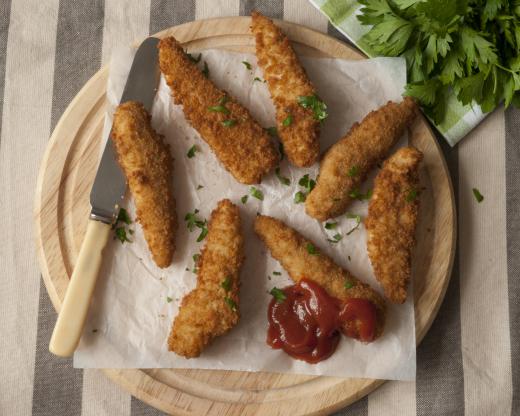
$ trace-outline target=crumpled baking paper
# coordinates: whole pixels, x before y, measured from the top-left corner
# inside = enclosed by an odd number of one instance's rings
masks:
[[[333,376],[407,380],[415,379],[415,338],[413,296],[403,305],[389,305],[384,336],[368,345],[343,336],[333,357],[314,365],[293,359],[282,351],[272,349],[266,344],[267,308],[273,286],[282,287],[291,283],[287,274],[254,234],[252,224],[257,213],[271,215],[284,221],[314,241],[318,247],[360,279],[381,291],[374,277],[366,249],[366,234],[363,224],[349,235],[345,234],[356,226],[356,221],[343,216],[338,218],[340,228],[330,231],[304,213],[304,205],[294,203],[294,194],[302,189],[297,183],[304,173],[315,179],[319,165],[306,169],[291,167],[285,158],[280,165],[281,174],[291,180],[290,186],[283,185],[273,172],[257,188],[263,192],[265,200],[261,201],[249,195],[251,187],[237,183],[221,165],[206,144],[186,121],[180,106],[174,105],[166,82],[162,78],[151,114],[154,128],[165,136],[174,157],[174,188],[179,226],[173,263],[168,269],[158,269],[152,261],[139,224],[133,223],[132,243],[110,242],[104,253],[104,261],[81,343],[74,356],[74,366],[85,368],[195,368],[282,372]],[[167,350],[167,338],[182,297],[195,287],[197,276],[191,271],[194,266],[193,255],[200,252],[205,242],[197,243],[198,231],[189,232],[183,219],[186,213],[198,208],[200,217],[207,218],[220,199],[228,198],[240,207],[245,243],[246,258],[241,273],[240,307],[241,317],[239,324],[227,334],[217,339],[196,359],[185,359]],[[342,137],[355,122],[389,100],[400,101],[406,80],[405,60],[398,58],[381,58],[358,61],[336,59],[302,58],[303,63],[320,96],[328,104],[329,116],[322,125],[321,142],[322,151]],[[274,126],[274,108],[254,55],[204,49],[200,66],[207,61],[212,81],[238,99],[264,127]],[[108,136],[114,110],[120,98],[135,51],[128,48],[116,51],[111,63],[107,94],[108,100],[104,136]],[[368,202],[356,202],[349,207],[349,213],[366,216]],[[127,195],[124,205],[135,220],[135,210],[131,196]],[[199,148],[194,158],[187,158],[187,152],[194,144]],[[335,244],[326,241],[338,232],[344,239]],[[241,204],[241,197],[249,194],[247,203]],[[241,61],[248,61],[253,68],[249,69]],[[362,190],[371,187],[371,178]]]

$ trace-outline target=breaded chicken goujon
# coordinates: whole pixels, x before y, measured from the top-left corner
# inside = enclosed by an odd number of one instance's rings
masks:
[[[134,198],[137,212],[137,219],[143,228],[143,232],[154,261],[161,268],[167,267],[171,264],[175,247],[175,238],[177,227],[177,222],[172,184],[173,160],[171,156],[169,147],[164,141],[163,136],[157,133],[151,126],[151,117],[143,106],[139,102],[130,101],[119,105],[114,115],[112,131],[111,135],[120,165],[127,179],[130,190]]]
[[[363,283],[336,264],[331,258],[320,252],[316,246],[296,231],[279,220],[272,217],[260,215],[256,217],[254,226],[257,234],[269,249],[273,257],[280,262],[293,281],[298,282],[304,278],[314,281],[324,288],[330,295],[346,303],[353,300],[360,300],[364,304],[355,306],[360,306],[361,312],[366,312],[364,316],[354,313],[351,319],[345,323],[342,331],[348,336],[367,342],[375,340],[382,334],[385,321],[386,309],[384,299],[368,285]],[[375,309],[375,322],[368,322],[374,328],[365,328],[367,320],[371,321],[370,308]]]
[[[248,110],[225,92],[216,87],[210,79],[205,76],[189,58],[180,45],[172,36],[161,40],[159,44],[159,60],[161,70],[171,90],[176,104],[182,105],[186,118],[208,144],[219,160],[238,182],[246,184],[259,183],[264,175],[271,171],[278,164],[279,155],[267,132],[253,118]]]
[[[198,357],[205,347],[215,338],[226,333],[238,323],[239,317],[239,274],[244,256],[243,251],[243,238],[238,207],[226,199],[220,201],[212,213],[208,228],[207,240],[198,263],[197,287],[184,297],[178,314],[174,321],[168,341],[169,350],[188,358]]]
[[[373,195],[370,201],[365,225],[368,233],[367,246],[368,252],[376,277],[383,287],[385,295],[389,300],[395,303],[405,303],[407,296],[407,289],[411,274],[411,262],[412,250],[415,244],[414,232],[416,228],[419,203],[419,165],[423,157],[422,153],[413,147],[404,147],[395,152],[384,164],[375,181]]]
[[[391,149],[403,134],[406,128],[416,116],[417,106],[413,99],[407,97],[400,103],[390,102],[376,110],[371,112],[359,123],[355,123],[347,134],[327,151],[322,160],[316,186],[307,197],[305,204],[306,213],[312,217],[321,221],[343,214],[352,200],[359,194],[359,187],[372,169],[386,157]]]
[[[303,167],[310,166],[318,160],[319,152],[319,143],[320,121],[312,107],[318,103],[315,89],[308,78],[295,53],[288,39],[278,27],[268,18],[257,12],[253,12],[251,29],[256,41],[256,55],[276,108],[277,131],[282,142],[289,161],[296,166]]]

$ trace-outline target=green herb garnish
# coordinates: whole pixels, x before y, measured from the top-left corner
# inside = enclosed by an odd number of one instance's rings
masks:
[[[251,186],[250,191],[251,196],[252,196],[257,199],[263,201],[264,197],[263,192],[254,187],[252,187]]]
[[[262,78],[256,77],[255,77],[253,81],[264,82],[266,81],[261,79]]]
[[[196,189],[199,190],[205,187],[199,184]]]
[[[230,120],[226,120],[222,121],[222,125],[226,127],[231,127],[237,124],[237,121],[232,119],[228,119]]]
[[[275,169],[275,173],[277,177],[282,184],[286,186],[289,186],[291,182],[289,181],[291,180],[286,177],[282,176],[280,172],[280,168],[279,167]]]
[[[292,115],[289,114],[283,121],[282,124],[284,127],[290,126],[291,125],[293,120]]]
[[[241,197],[241,200],[242,204],[246,204],[248,199],[248,195],[245,195]]]
[[[349,280],[345,280],[345,281],[344,285],[345,289],[350,289],[355,286],[355,284]]]
[[[188,150],[187,155],[188,158],[193,158],[195,155],[197,151],[199,151],[198,147],[195,145],[194,145]]]
[[[305,202],[306,198],[306,194],[300,191],[298,191],[294,196],[294,202],[298,204],[298,203],[302,203]]]
[[[245,67],[249,70],[251,70],[252,66],[251,65],[248,61],[242,61],[242,65],[243,63]]]
[[[200,242],[204,240],[204,239],[207,235],[208,234],[208,230],[206,226],[205,226],[201,228],[201,231],[196,241],[196,242]]]
[[[118,239],[121,243],[128,242],[133,242],[129,239],[128,238],[126,233],[126,229],[123,227],[116,227],[115,230],[115,235],[114,239]]]
[[[336,229],[336,228],[338,224],[337,222],[327,222],[325,225],[325,229],[329,230]]]
[[[332,239],[328,239],[329,242],[333,243],[337,243],[342,240],[343,236],[341,234],[337,233],[333,236],[333,238]]]
[[[228,109],[223,105],[214,105],[216,106],[211,106],[207,108],[208,111],[213,112],[219,112],[225,114],[230,114],[230,110]]]
[[[274,275],[279,276],[281,275],[281,272],[280,272],[275,271],[271,273]]]
[[[309,178],[309,174],[305,174],[299,181],[298,184],[303,187],[306,188],[307,192],[311,192],[314,188],[316,184],[315,180]]]
[[[372,194],[372,190],[370,189],[364,194],[359,191],[358,189],[354,189],[348,194],[350,198],[359,200],[360,201],[367,200],[371,198]]]
[[[347,213],[346,216],[347,218],[351,219],[355,219],[356,223],[356,224],[351,230],[346,233],[347,236],[351,234],[357,229],[358,229],[361,223],[361,217],[360,215]]]
[[[218,104],[223,105],[224,105],[229,101],[229,97],[226,95],[223,96],[219,99]]]
[[[312,255],[317,255],[319,254],[315,246],[311,243],[307,243],[305,247],[306,247],[307,252]]]
[[[327,105],[315,95],[310,96],[302,96],[298,97],[298,104],[304,108],[312,109],[315,119],[321,121],[328,117],[327,109]]]
[[[412,202],[416,199],[418,195],[418,191],[415,189],[410,189],[406,196],[406,201],[408,202]]]
[[[484,197],[477,188],[473,188],[472,191],[475,198],[478,203],[482,202],[484,199]]]
[[[202,71],[201,71],[206,78],[209,78],[209,68],[206,61],[204,61],[204,66]]]
[[[124,208],[120,208],[116,221],[116,223],[122,222],[128,225],[132,223],[132,221],[126,209]]]
[[[227,276],[223,281],[221,284],[221,287],[224,288],[225,291],[228,292],[231,290],[232,282],[231,277],[229,276]]]
[[[173,299],[171,297],[167,296],[166,299],[167,302],[169,303],[173,301]]]
[[[266,128],[266,130],[270,136],[274,137],[278,136],[277,128],[275,127],[268,127],[270,128]]]
[[[226,303],[230,308],[232,311],[236,311],[237,309],[237,305],[234,300],[226,296],[224,299]]]
[[[197,215],[199,211],[198,209],[195,209],[193,213],[189,212],[185,215],[184,219],[186,222],[187,227],[190,232],[192,232],[196,227],[200,228],[204,226],[205,225],[205,221],[201,220]]]
[[[348,174],[349,177],[355,177],[359,172],[359,168],[356,164],[349,169]]]
[[[280,289],[276,287],[273,287],[269,293],[275,298],[276,302],[281,303],[282,303],[286,300],[286,296],[284,292]]]

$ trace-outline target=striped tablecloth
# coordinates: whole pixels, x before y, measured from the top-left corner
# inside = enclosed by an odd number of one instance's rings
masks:
[[[42,283],[34,250],[32,208],[38,167],[50,134],[63,111],[84,83],[107,61],[113,48],[179,23],[216,16],[247,15],[255,8],[270,16],[296,22],[336,36],[326,19],[305,0],[143,0],[139,1],[95,0],[75,2],[71,0],[0,0],[0,227],[5,238],[0,247],[0,415],[19,416],[28,414],[54,416],[156,415],[161,413],[130,396],[95,370],[73,370],[70,360],[57,359],[48,353],[47,346],[56,316]],[[459,240],[453,275],[444,303],[430,331],[418,349],[416,382],[390,382],[357,403],[340,411],[338,415],[402,416],[417,415],[520,415],[520,112],[511,108],[505,112],[501,109],[494,112],[454,149],[443,144],[458,200]],[[485,197],[479,205],[471,193],[475,186]]]

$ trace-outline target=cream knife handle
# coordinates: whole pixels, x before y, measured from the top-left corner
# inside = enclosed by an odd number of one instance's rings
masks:
[[[92,295],[101,265],[102,259],[102,252],[107,243],[111,228],[109,224],[90,219],[87,228],[85,236],[80,250],[78,259],[70,280],[65,296],[49,345],[49,349],[53,354],[64,357],[70,357],[76,348],[82,333]]]

